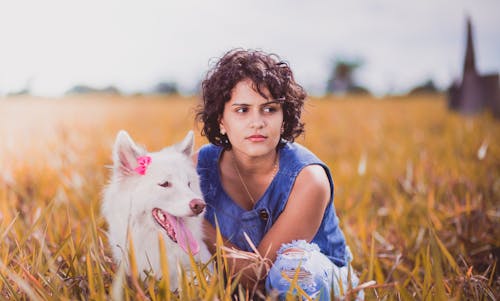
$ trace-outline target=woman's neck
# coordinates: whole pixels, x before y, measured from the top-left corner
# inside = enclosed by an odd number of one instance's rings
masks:
[[[274,151],[262,156],[256,157],[251,157],[244,154],[231,149],[229,159],[234,161],[234,162],[242,175],[260,175],[265,174],[272,173],[276,172],[278,161],[278,152]]]

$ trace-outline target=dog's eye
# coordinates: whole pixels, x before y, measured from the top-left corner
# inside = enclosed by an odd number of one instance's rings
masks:
[[[162,183],[157,184],[159,185],[159,186],[167,188],[172,186],[172,184],[168,181],[166,181]]]

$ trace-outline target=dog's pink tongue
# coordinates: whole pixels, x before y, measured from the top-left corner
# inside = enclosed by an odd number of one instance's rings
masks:
[[[199,252],[200,248],[191,231],[186,227],[184,222],[182,218],[177,217],[175,223],[173,223],[175,226],[176,239],[178,243],[181,247],[186,253],[189,253],[189,249],[191,251],[193,255],[195,255]]]

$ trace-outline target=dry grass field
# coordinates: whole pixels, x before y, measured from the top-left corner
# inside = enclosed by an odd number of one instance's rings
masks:
[[[375,281],[365,292],[367,300],[494,300],[500,298],[500,268],[497,263],[500,256],[500,123],[487,114],[466,117],[448,112],[442,95],[395,99],[345,98],[311,99],[304,114],[307,134],[297,140],[312,150],[332,168],[335,182],[335,206],[348,242],[354,254],[353,266],[359,273],[362,282]],[[107,180],[107,165],[111,164],[111,147],[118,129],[125,129],[139,142],[152,151],[181,140],[189,129],[195,128],[197,148],[206,142],[193,121],[196,99],[175,97],[122,97],[90,95],[60,99],[37,99],[20,97],[0,100],[0,300],[117,300],[230,300],[235,294],[244,300],[245,293],[216,270],[212,274],[208,269],[198,268],[195,275],[182,274],[182,291],[177,294],[169,294],[165,282],[150,279],[144,283],[133,278],[125,278],[119,268],[112,263],[105,233],[107,226],[100,214],[100,193]],[[218,267],[223,268],[223,256],[217,256]]]

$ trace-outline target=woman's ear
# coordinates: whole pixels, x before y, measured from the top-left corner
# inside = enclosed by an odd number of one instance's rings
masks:
[[[223,135],[225,135],[227,132],[224,126],[223,121],[221,118],[219,121],[220,134]]]

